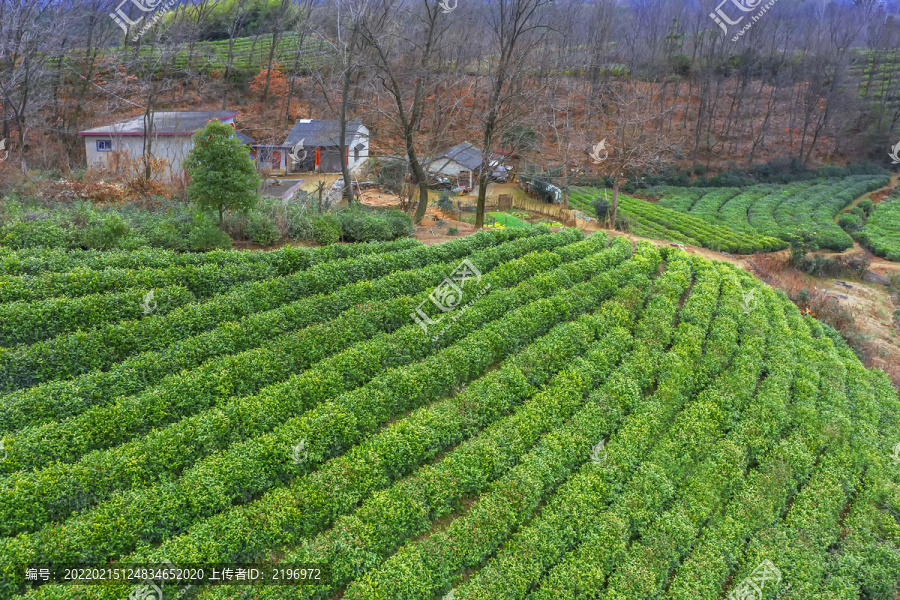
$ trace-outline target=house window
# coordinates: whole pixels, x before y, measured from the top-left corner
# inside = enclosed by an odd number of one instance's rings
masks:
[[[96,145],[98,152],[108,152],[112,150],[112,145],[111,140],[97,140]]]

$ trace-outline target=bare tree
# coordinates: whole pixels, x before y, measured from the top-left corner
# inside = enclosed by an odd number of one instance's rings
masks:
[[[4,140],[10,137],[9,119],[13,122],[17,131],[17,144],[22,172],[27,173],[26,155],[28,148],[26,138],[31,119],[52,101],[52,57],[58,55],[57,48],[63,45],[66,28],[70,23],[65,11],[66,6],[52,0],[6,0],[0,3],[0,98],[4,108],[2,112]]]
[[[680,140],[671,140],[664,132],[664,115],[650,109],[652,89],[648,84],[633,81],[612,83],[605,95],[605,102],[609,108],[606,124],[609,128],[598,134],[602,139],[593,144],[588,157],[602,174],[613,180],[613,193],[610,208],[610,226],[615,229],[616,225],[619,192],[627,182],[646,173],[657,171],[668,162],[680,146]],[[605,138],[606,143],[601,146]]]
[[[238,32],[242,29],[249,17],[247,7],[248,0],[237,0],[232,18],[229,23],[228,30],[228,51],[225,70],[223,78],[223,87],[222,110],[227,109],[229,86],[229,81],[233,74],[234,54],[234,47]]]
[[[427,176],[416,149],[418,134],[425,110],[426,97],[435,93],[433,85],[439,80],[434,74],[433,58],[439,51],[439,45],[449,26],[449,21],[436,1],[419,4],[411,4],[398,0],[385,0],[373,7],[372,16],[362,29],[378,72],[377,78],[393,105],[390,121],[401,138],[413,181],[418,187],[419,199],[413,221],[420,224],[426,212],[428,200]]]
[[[364,23],[369,17],[369,8],[366,0],[336,0],[335,11],[322,10],[316,36],[323,41],[328,51],[317,56],[326,64],[319,65],[313,72],[318,89],[331,115],[335,116],[339,124],[338,145],[343,150],[347,145],[347,126],[349,122],[354,96],[360,89],[360,76],[363,72],[363,59],[366,40],[363,34]],[[349,205],[353,202],[352,183],[347,161],[342,159],[343,195]]]
[[[484,19],[489,29],[488,40],[485,49],[488,57],[486,66],[487,96],[480,122],[483,128],[482,161],[479,179],[475,227],[483,227],[487,187],[491,171],[492,150],[495,139],[505,126],[516,120],[516,114],[510,110],[518,99],[520,107],[528,103],[520,102],[526,93],[535,94],[536,90],[526,91],[521,85],[521,79],[527,76],[530,56],[543,44],[549,33],[549,20],[545,9],[552,4],[552,0],[490,0],[486,5]]]

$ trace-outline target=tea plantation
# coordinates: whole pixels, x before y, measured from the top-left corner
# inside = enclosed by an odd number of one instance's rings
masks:
[[[744,598],[765,572],[764,598],[893,600],[900,586],[900,434],[900,400],[887,375],[865,367],[832,330],[798,311],[787,299],[735,267],[644,242],[538,227],[489,231],[427,248],[415,241],[190,255],[159,251],[4,251],[0,262],[0,599],[154,599],[146,585],[26,585],[26,571],[45,563],[318,565],[322,578],[295,585],[227,585],[184,588],[187,598],[421,600]],[[700,239],[719,230],[703,218],[659,207],[665,221],[646,220]],[[737,247],[780,242],[749,231],[728,238]],[[639,212],[627,198],[623,210]]]
[[[790,242],[802,242],[826,249],[840,252],[853,247],[853,239],[834,222],[835,217],[845,207],[864,194],[888,185],[890,178],[885,175],[858,175],[841,179],[837,178],[799,182],[787,185],[764,184],[742,188],[666,188],[656,191],[663,196],[658,206],[680,211],[699,218],[711,224],[747,234],[752,233],[778,238]]]
[[[874,206],[864,225],[858,232],[854,232],[854,236],[862,245],[870,250],[875,254],[894,261],[900,261],[900,194],[895,194],[896,198]]]

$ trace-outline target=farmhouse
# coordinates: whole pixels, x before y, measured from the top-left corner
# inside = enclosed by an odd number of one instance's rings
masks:
[[[369,130],[360,122],[350,122],[346,123],[345,143],[342,149],[340,142],[340,122],[336,120],[324,120],[300,119],[294,126],[282,145],[254,145],[256,164],[259,169],[285,173],[316,172],[333,173],[341,171],[341,160],[346,161],[351,171],[355,170],[365,162],[369,155]]]
[[[208,121],[215,119],[234,126],[234,118],[238,113],[234,111],[157,111],[150,114],[150,144],[152,156],[164,159],[168,162],[168,170],[162,175],[164,179],[170,180],[184,177],[182,163],[193,146],[192,135],[203,128]],[[145,115],[140,115],[123,121],[78,133],[84,138],[88,169],[109,169],[115,167],[115,161],[122,157],[137,158],[143,156],[146,140]],[[250,144],[254,140],[235,130],[235,135],[245,144]]]

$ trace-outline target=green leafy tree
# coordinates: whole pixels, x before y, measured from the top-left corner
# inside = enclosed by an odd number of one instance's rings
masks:
[[[245,212],[253,208],[259,199],[257,191],[260,184],[260,179],[252,160],[243,144],[233,135],[234,131],[230,125],[216,120],[209,121],[204,129],[193,136],[194,146],[184,162],[190,178],[188,193],[191,200],[204,210],[217,210],[219,214],[219,227],[223,227],[224,210],[237,210]]]

